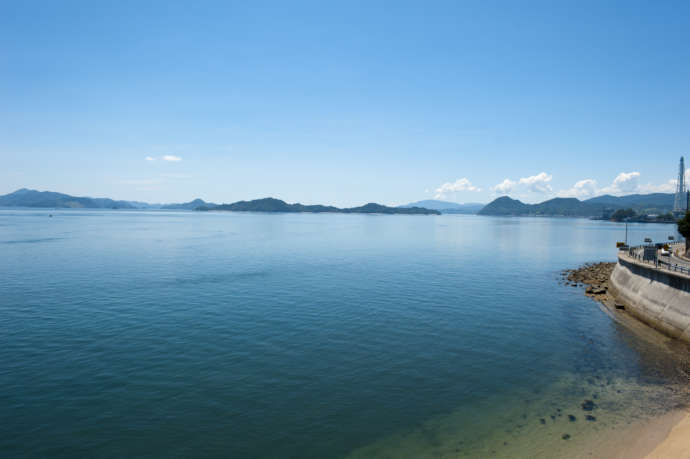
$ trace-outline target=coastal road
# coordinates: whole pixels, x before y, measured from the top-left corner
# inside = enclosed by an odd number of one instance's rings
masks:
[[[668,257],[662,257],[658,252],[658,258],[672,264],[676,264],[690,269],[690,261],[684,258],[679,257],[675,254],[676,250],[684,248],[684,244],[680,245],[681,244],[673,244],[671,247],[671,255]]]
[[[673,254],[669,257],[670,261],[669,262],[673,264],[677,264],[686,267],[690,268],[690,261],[687,260],[679,257],[674,254]],[[664,257],[660,258],[663,259],[663,258]]]

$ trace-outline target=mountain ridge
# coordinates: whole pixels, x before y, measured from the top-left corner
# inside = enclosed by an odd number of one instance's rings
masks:
[[[481,215],[510,216],[561,216],[584,217],[603,217],[610,211],[630,208],[639,213],[666,213],[672,210],[674,195],[670,193],[652,193],[646,195],[636,194],[617,197],[610,195],[604,195],[581,201],[576,198],[554,198],[535,204],[527,204],[507,196],[501,196],[488,204],[477,213]]]
[[[370,213],[393,214],[440,215],[440,211],[418,207],[405,208],[397,207],[391,207],[375,203],[369,203],[362,206],[347,208],[339,208],[334,206],[316,205],[304,205],[300,203],[289,204],[279,199],[269,197],[250,201],[240,201],[229,204],[223,204],[212,207],[203,207],[196,209],[203,211],[224,211],[247,212],[304,213]]]
[[[334,206],[317,205],[289,204],[284,201],[273,198],[266,198],[249,201],[240,201],[230,204],[218,204],[207,202],[199,198],[185,203],[159,204],[151,204],[134,201],[114,200],[107,198],[78,197],[56,192],[31,190],[26,188],[22,188],[14,192],[0,196],[0,207],[68,208],[113,209],[153,209],[176,210],[214,210],[268,212],[301,212],[320,213],[324,212],[343,213],[417,214],[422,215],[437,215],[441,213],[435,210],[417,207],[405,208],[396,208],[374,203],[369,203],[362,206],[346,208],[338,208]]]
[[[0,206],[9,207],[30,207],[53,208],[100,208],[133,209],[137,208],[131,202],[122,200],[114,200],[107,198],[78,197],[56,192],[31,190],[32,189],[22,188],[14,192],[0,197]]]

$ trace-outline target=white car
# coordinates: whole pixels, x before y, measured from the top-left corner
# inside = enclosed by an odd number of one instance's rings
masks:
[[[669,256],[671,255],[670,251],[663,249],[660,250],[660,255],[663,256]]]

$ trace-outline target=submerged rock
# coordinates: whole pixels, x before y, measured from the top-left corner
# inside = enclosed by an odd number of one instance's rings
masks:
[[[591,411],[596,407],[595,403],[591,400],[584,400],[584,401],[581,405],[583,410],[587,411]]]
[[[563,434],[562,437],[563,440],[568,440],[572,437],[570,435],[566,433],[567,434]]]
[[[576,417],[573,415],[568,415],[568,418],[570,422],[574,422],[576,421]]]
[[[544,425],[545,423],[546,425],[546,420],[544,418],[540,418],[540,424]]]
[[[596,417],[591,415],[587,415],[586,418],[587,421],[596,421]]]

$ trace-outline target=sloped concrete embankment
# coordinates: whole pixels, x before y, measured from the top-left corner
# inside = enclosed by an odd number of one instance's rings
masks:
[[[670,336],[690,342],[690,276],[661,269],[637,261],[623,254],[619,254],[618,261],[611,275],[609,288],[617,300],[623,303],[627,311],[652,327]]]

